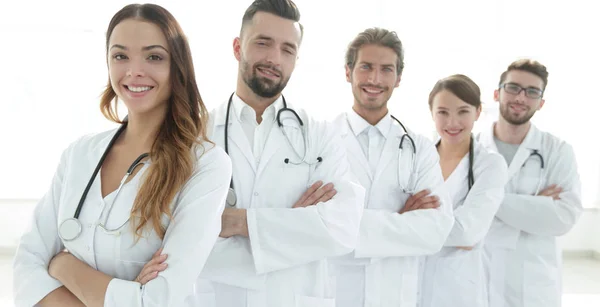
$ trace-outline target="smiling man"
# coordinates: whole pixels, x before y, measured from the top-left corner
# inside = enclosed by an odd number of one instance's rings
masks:
[[[242,307],[328,307],[334,304],[335,294],[327,259],[351,252],[355,247],[363,206],[364,188],[352,177],[340,137],[327,122],[314,120],[304,111],[284,98],[282,94],[294,70],[303,35],[299,11],[293,2],[288,0],[255,0],[243,16],[241,34],[233,41],[233,54],[238,62],[238,77],[236,90],[227,101],[211,112],[211,140],[225,149],[232,161],[233,169],[232,190],[222,217],[221,239],[216,244],[196,285],[195,306]]]
[[[352,110],[339,116],[334,122],[340,131],[347,150],[351,169],[366,189],[365,207],[360,227],[358,246],[354,252],[334,260],[337,286],[337,307],[413,307],[417,305],[420,256],[434,254],[441,249],[453,225],[452,206],[444,185],[437,152],[432,142],[423,137],[405,129],[389,112],[387,104],[395,88],[399,86],[404,65],[402,45],[396,33],[380,28],[370,28],[359,34],[350,44],[346,53],[346,79],[351,84],[354,100]]]
[[[538,130],[530,121],[534,114],[545,105],[544,93],[548,80],[548,73],[545,66],[534,60],[522,59],[512,63],[501,76],[498,88],[494,93],[494,98],[499,104],[500,116],[497,122],[479,136],[481,143],[490,149],[503,155],[509,167],[509,180],[505,188],[506,194],[485,241],[490,307],[557,307],[561,305],[561,256],[556,237],[563,235],[571,229],[582,213],[581,186],[573,150],[570,145],[549,133]]]

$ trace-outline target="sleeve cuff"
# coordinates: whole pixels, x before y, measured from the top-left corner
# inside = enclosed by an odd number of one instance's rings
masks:
[[[140,283],[113,278],[110,282],[107,288],[105,296],[104,307],[130,306],[142,306],[142,293],[144,289]]]

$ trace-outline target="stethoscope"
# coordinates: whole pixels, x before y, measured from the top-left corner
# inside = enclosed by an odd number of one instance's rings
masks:
[[[100,169],[110,150],[119,136],[126,127],[127,125],[127,118],[114,135],[100,159],[81,197],[73,217],[65,220],[59,225],[59,235],[62,240],[67,241],[72,241],[79,237],[82,232],[82,225],[79,218],[82,208],[88,193]],[[147,153],[143,153],[131,164],[116,191],[112,202],[105,215],[104,222],[97,224],[108,234],[120,234],[119,230],[129,219],[117,228],[110,229],[105,226],[115,201],[121,189],[131,174],[139,165],[144,164],[143,159],[150,155]]]
[[[471,133],[470,140],[468,157],[469,161],[468,174],[467,179],[468,177],[468,190],[469,192],[474,184],[473,161],[474,163],[474,139],[472,134]],[[440,142],[436,143],[436,147],[439,146]]]
[[[417,177],[416,168],[416,146],[414,141],[412,137],[408,133],[407,129],[405,127],[397,118],[392,115],[390,115],[392,119],[396,121],[400,125],[404,132],[400,140],[398,155],[398,170],[397,175],[399,184],[404,194],[413,194],[416,192],[408,187],[413,187],[413,184],[412,184]],[[401,153],[404,148],[404,141],[407,139],[412,147],[411,172],[410,170],[409,182],[406,184],[402,184],[401,174],[404,174],[406,170],[403,169],[403,165],[401,162]]]
[[[308,146],[305,129],[303,122],[297,113],[292,109],[287,107],[287,104],[284,96],[282,95],[283,108],[278,111],[276,116],[276,120],[279,128],[285,137],[287,142],[293,150],[296,155],[302,159],[298,162],[294,162],[289,158],[285,158],[283,162],[286,164],[291,164],[296,165],[307,164],[310,166],[314,165],[323,161],[323,157],[317,157],[316,162],[309,162],[305,160],[308,152]],[[283,126],[281,119],[281,114],[286,111],[291,112],[299,124],[305,150],[303,155],[298,154],[295,147],[292,144]],[[224,147],[226,153],[229,154],[228,147],[228,134],[230,113],[233,97],[236,93],[232,93],[228,101],[226,113],[224,136]],[[226,204],[231,207],[235,207],[237,203],[237,197],[233,185],[233,178],[230,179],[230,186],[226,200]]]
[[[530,155],[528,157],[524,162],[521,167],[521,168],[525,167],[526,164],[529,159],[533,157],[537,157],[540,161],[540,170],[538,178],[538,183],[534,195],[537,195],[540,191],[543,179],[544,172],[545,166],[545,162],[543,157],[539,152],[537,149],[530,149],[531,151]],[[517,180],[520,180],[520,175],[519,177]]]

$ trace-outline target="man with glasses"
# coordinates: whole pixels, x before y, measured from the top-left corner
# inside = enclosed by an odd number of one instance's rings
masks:
[[[580,182],[573,150],[570,145],[549,133],[538,130],[529,120],[545,103],[543,96],[547,83],[548,73],[545,66],[536,61],[524,59],[513,62],[501,76],[498,89],[494,93],[494,99],[499,102],[500,116],[497,122],[479,136],[481,143],[504,156],[509,166],[509,180],[505,188],[506,194],[485,241],[485,254],[487,266],[488,287],[490,307],[557,307],[561,305],[561,257],[556,238],[568,232],[582,213]]]

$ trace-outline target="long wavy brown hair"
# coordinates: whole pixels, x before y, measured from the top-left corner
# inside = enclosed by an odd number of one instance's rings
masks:
[[[188,41],[177,21],[166,9],[154,4],[132,4],[126,6],[113,16],[106,33],[106,50],[108,58],[109,39],[115,27],[124,20],[133,19],[152,23],[158,26],[166,38],[171,59],[170,75],[172,92],[168,100],[167,113],[160,127],[150,153],[151,164],[145,174],[145,178],[132,207],[131,216],[135,230],[136,239],[142,237],[143,230],[150,222],[160,239],[164,237],[165,231],[160,219],[164,215],[172,218],[170,205],[177,193],[191,176],[195,166],[195,158],[192,150],[201,141],[207,140],[206,133],[207,110],[198,91],[191,54]],[[106,118],[117,123],[124,123],[119,118],[117,111],[118,98],[109,80],[101,98],[100,108]]]

